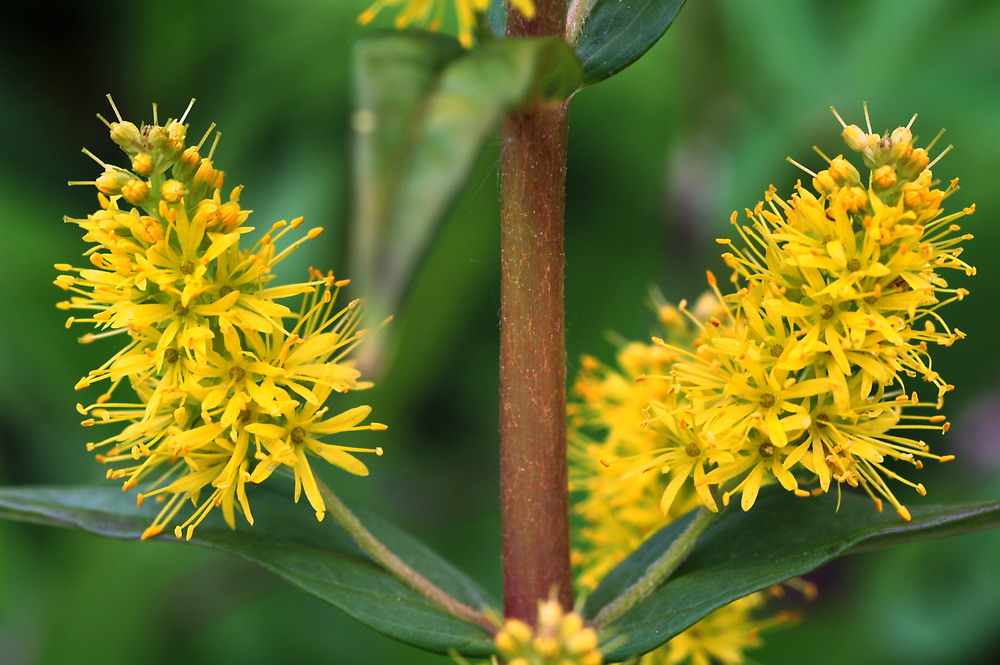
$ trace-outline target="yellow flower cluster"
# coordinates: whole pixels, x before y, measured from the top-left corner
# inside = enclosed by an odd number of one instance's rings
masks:
[[[213,145],[204,156],[201,151],[214,126],[194,145],[186,144],[186,115],[159,125],[154,108],[153,124],[139,126],[123,120],[114,108],[117,121],[108,123],[111,137],[131,160],[128,169],[100,162],[105,172],[89,184],[97,186],[100,209],[82,219],[66,218],[84,230],[89,268],[59,264],[56,285],[72,295],[57,306],[87,312],[66,322],[92,324],[104,332],[86,335],[82,342],[120,334],[129,341],[108,360],[77,383],[77,390],[105,381],[108,387],[91,406],[78,406],[86,424],[123,423],[122,431],[87,447],[111,467],[107,477],[122,480],[124,491],[145,483],[137,503],[150,497],[165,504],[142,538],[156,536],[190,500],[195,509],[174,531],[190,539],[194,528],[217,506],[233,528],[237,506],[252,525],[247,485],[262,482],[282,466],[294,472],[296,501],[303,490],[320,520],[326,510],[307,456],[315,455],[354,474],[367,475],[367,467],[351,453],[382,451],[323,443],[319,438],[341,432],[385,429],[380,423],[361,424],[371,412],[367,405],[332,415],[324,405],[331,393],[368,387],[345,356],[361,338],[359,301],[337,307],[338,289],[349,282],[311,269],[309,282],[271,287],[274,267],[322,229],[315,228],[280,250],[277,243],[287,232],[301,227],[302,219],[276,223],[250,249],[240,248],[240,237],[254,230],[244,224],[250,212],[240,207],[240,186],[222,200],[223,174],[212,165]],[[111,401],[122,383],[135,394],[120,401]],[[298,312],[278,301],[300,296]]]
[[[496,636],[495,641],[499,655],[509,665],[602,665],[603,659],[598,649],[598,639],[595,631],[585,626],[582,617],[574,612],[564,612],[557,600],[551,599],[547,601],[539,601],[537,627],[534,631],[528,624],[517,619],[508,619]]]
[[[639,658],[633,665],[739,665],[746,662],[745,651],[762,646],[760,635],[763,631],[787,625],[798,620],[796,615],[783,611],[769,617],[762,617],[761,612],[768,599],[768,592],[758,592],[717,609],[661,647]]]
[[[665,510],[689,476],[702,503],[714,511],[739,491],[744,511],[753,505],[762,484],[773,479],[795,493],[826,492],[834,482],[863,488],[880,508],[885,498],[905,520],[910,516],[885,479],[895,479],[924,494],[924,486],[905,479],[884,463],[890,458],[921,467],[924,459],[951,460],[930,452],[928,444],[908,433],[913,430],[948,431],[943,415],[910,415],[903,407],[941,407],[944,394],[953,388],[931,367],[930,345],[948,346],[965,335],[947,325],[938,312],[942,306],[966,296],[967,290],[950,286],[943,273],[952,269],[971,276],[976,270],[961,260],[961,241],[972,238],[955,223],[975,207],[944,215],[941,203],[957,189],[957,180],[939,190],[927,149],[914,147],[910,125],[879,135],[842,122],[846,144],[861,155],[869,172],[864,176],[843,156],[827,160],[829,167],[813,175],[813,192],[799,183],[792,197],[784,201],[772,187],[741,224],[734,212],[732,222],[744,242],[742,249],[726,238],[718,241],[729,249],[722,257],[733,270],[734,293],[723,295],[710,272],[709,282],[725,311],[703,322],[696,319],[698,338],[690,349],[657,339],[653,340],[682,358],[659,377],[669,386],[670,398],[651,404],[647,424],[661,435],[661,449],[646,465],[672,478],[662,499]],[[916,376],[936,387],[936,399],[922,402],[905,381]]]
[[[460,43],[466,48],[471,48],[473,41],[472,32],[477,22],[476,15],[484,12],[489,8],[490,0],[378,0],[358,17],[358,22],[362,25],[368,25],[384,7],[400,7],[395,19],[395,24],[398,29],[403,29],[413,25],[426,27],[431,30],[438,30],[441,25],[446,7],[450,4],[454,4],[458,27]],[[522,15],[530,19],[536,14],[534,0],[510,0],[511,5],[518,9]]]
[[[573,399],[569,406],[571,450],[571,488],[576,496],[574,510],[583,521],[573,548],[573,559],[581,586],[591,590],[628,555],[664,525],[700,504],[695,488],[657,473],[645,473],[649,459],[662,451],[662,434],[644,424],[642,414],[650,404],[661,404],[675,392],[670,382],[644,379],[650,375],[662,375],[683,356],[671,347],[633,341],[620,347],[615,368],[607,366],[588,356],[583,357],[581,370],[573,385]],[[759,592],[714,611],[666,644],[634,661],[638,665],[708,665],[715,662],[742,663],[744,651],[758,646],[761,631],[789,623],[794,617],[784,612],[769,617],[761,613],[768,594]],[[661,304],[658,315],[670,341],[679,347],[690,346],[699,330],[676,307]],[[726,311],[711,293],[699,299],[690,312],[696,320],[707,320]],[[594,459],[602,462],[640,460],[645,462],[622,481],[622,472],[594,464]],[[658,504],[666,489],[671,496],[665,520]],[[684,472],[704,478],[704,468]],[[695,464],[684,457],[678,463]]]
[[[674,350],[649,343],[631,342],[623,345],[617,354],[617,367],[608,367],[589,355],[582,358],[580,372],[574,383],[569,404],[570,471],[571,489],[577,494],[573,509],[584,521],[577,533],[584,546],[573,550],[574,565],[578,568],[580,583],[587,588],[594,589],[603,577],[664,523],[664,514],[657,507],[664,492],[663,475],[649,473],[628,473],[627,483],[621,481],[622,472],[605,471],[594,466],[595,459],[604,465],[633,460],[647,461],[662,447],[661,436],[644,424],[643,415],[650,403],[661,403],[671,397],[672,389],[669,383],[658,380],[641,380],[647,375],[663,375],[682,357]],[[664,304],[658,307],[660,321],[672,342],[683,345],[693,340],[694,330],[676,307]],[[699,504],[689,486],[681,498],[666,507],[666,517],[673,520]],[[693,310],[703,318],[718,314],[720,305],[710,293],[696,303]]]

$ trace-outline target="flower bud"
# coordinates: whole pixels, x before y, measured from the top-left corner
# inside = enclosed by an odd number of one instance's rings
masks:
[[[532,636],[532,630],[527,624],[522,621],[515,619],[505,622],[504,631],[516,642],[522,644],[527,644],[530,640]]]
[[[166,128],[168,137],[167,146],[175,159],[184,150],[187,126],[181,124],[177,121],[171,121]]]
[[[494,640],[498,650],[502,652],[511,652],[515,650],[517,646],[509,632],[505,630],[501,630],[496,636]]]
[[[844,128],[842,134],[843,139],[848,146],[853,150],[857,152],[870,153],[871,150],[869,141],[869,137],[861,128],[856,125],[849,125]]]
[[[121,189],[130,179],[128,175],[120,171],[108,170],[96,179],[95,185],[100,192],[109,196],[117,195],[121,193]]]
[[[190,179],[197,169],[202,159],[196,147],[192,146],[184,150],[173,167],[172,174],[175,178],[186,181]]]
[[[894,165],[898,165],[907,161],[910,159],[913,151],[913,146],[909,143],[894,144],[891,154],[891,161]]]
[[[913,179],[926,169],[930,161],[927,151],[922,148],[915,148],[912,152],[906,162],[900,165],[898,170],[901,177],[908,180]]]
[[[152,172],[154,165],[153,160],[150,154],[146,152],[140,152],[132,157],[131,164],[132,170],[138,175],[148,177]]]
[[[819,172],[813,180],[813,186],[816,191],[825,194],[830,194],[838,189],[838,184],[827,169]]]
[[[546,660],[554,658],[560,654],[560,642],[554,638],[547,635],[540,635],[533,639],[531,645],[535,654]]]
[[[211,189],[222,189],[224,182],[224,172],[215,168],[213,175],[213,179],[210,184]]]
[[[897,178],[895,170],[891,165],[886,164],[878,168],[873,174],[873,183],[880,189],[887,189],[891,187],[897,182]]]
[[[139,205],[146,199],[149,193],[149,186],[145,181],[137,179],[131,179],[122,187],[121,192],[125,199],[134,204]]]
[[[166,147],[170,138],[165,128],[157,125],[149,127],[147,134],[147,140],[149,145],[154,149],[160,151]]]
[[[894,146],[906,144],[910,144],[912,141],[912,133],[907,127],[897,127],[891,134],[891,139]]]
[[[209,199],[204,199],[199,204],[196,212],[192,221],[195,224],[201,224],[209,228],[219,223],[220,218],[219,211],[220,207],[216,202]]]
[[[540,605],[539,609],[538,618],[539,628],[544,629],[556,628],[561,622],[563,614],[562,608],[557,601],[549,600]]]
[[[923,194],[925,190],[921,185],[913,182],[907,182],[902,185],[902,199],[906,207],[913,208],[920,206],[923,201]]]
[[[112,140],[127,152],[132,153],[137,151],[141,141],[141,135],[138,129],[133,123],[125,121],[126,122],[115,122],[110,124],[110,133]]]
[[[866,209],[868,205],[868,195],[866,191],[859,187],[849,187],[841,190],[839,201],[845,208],[848,212],[857,213]]]
[[[582,624],[574,634],[569,635],[566,639],[566,650],[572,655],[580,655],[597,649],[598,645],[598,641],[596,633],[591,630],[583,630]]]
[[[187,193],[185,186],[180,181],[171,179],[163,183],[161,187],[161,198],[168,203],[178,203]]]
[[[596,631],[585,626],[583,619],[574,612],[565,612],[556,600],[552,599],[538,603],[537,627],[534,631],[525,623],[516,619],[508,619],[496,636],[495,643],[500,656],[512,665],[519,663],[538,665],[543,663],[555,665],[601,665],[603,659],[599,651]]]
[[[234,228],[238,225],[239,219],[240,207],[238,203],[230,202],[223,205],[218,208],[218,219],[222,226],[227,230]]]
[[[861,183],[860,175],[857,169],[849,161],[839,156],[833,159],[828,169],[830,175],[837,183],[855,185]]]
[[[217,172],[213,168],[210,160],[205,159],[201,161],[193,178],[193,188],[198,188],[204,186],[211,188],[215,181]]]
[[[163,235],[162,226],[157,218],[149,216],[142,216],[135,219],[130,226],[133,236],[142,241],[151,245],[163,240]]]

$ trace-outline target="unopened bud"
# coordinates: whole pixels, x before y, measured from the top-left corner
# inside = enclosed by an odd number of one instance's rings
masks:
[[[563,613],[561,607],[558,602],[550,600],[543,603],[539,606],[538,624],[540,628],[554,628],[561,622]]]
[[[157,125],[149,128],[146,134],[149,145],[157,150],[163,150],[167,145],[170,138],[165,128]]]
[[[847,211],[856,213],[864,210],[868,205],[868,195],[866,191],[859,187],[851,187],[843,189],[839,200],[845,207]]]
[[[166,129],[170,140],[172,140],[182,148],[185,140],[187,127],[175,120],[170,122]]]
[[[154,244],[162,240],[163,236],[162,227],[159,221],[155,217],[149,216],[140,216],[132,226],[132,233],[138,239],[149,244]]]
[[[833,178],[828,170],[824,170],[819,172],[813,180],[813,186],[816,191],[825,194],[830,194],[838,189],[838,185],[835,179]]]
[[[206,159],[201,161],[193,178],[193,187],[197,187],[206,186],[210,187],[214,184],[216,171],[212,166],[211,161]]]
[[[188,179],[195,173],[202,161],[202,158],[196,147],[192,146],[184,150],[174,166],[173,175],[177,178],[184,179]]]
[[[581,655],[596,649],[598,645],[598,639],[595,631],[578,629],[580,631],[566,639],[566,650],[572,655]]]
[[[903,184],[902,189],[902,199],[906,207],[911,208],[918,207],[923,201],[924,188],[916,183],[908,182]]]
[[[842,133],[843,141],[853,150],[857,152],[870,152],[870,145],[868,135],[856,125],[850,125],[845,127]]]
[[[130,179],[121,189],[122,194],[129,202],[137,205],[143,202],[147,197],[149,193],[149,185],[144,181],[136,179]]]
[[[554,638],[547,635],[539,635],[532,640],[531,645],[535,654],[546,660],[554,658],[560,653],[560,643]]]
[[[150,154],[145,152],[139,152],[132,158],[131,163],[132,170],[138,175],[146,177],[150,175],[154,166],[153,160]]]
[[[912,133],[907,127],[897,127],[891,134],[891,139],[894,146],[909,144],[912,142]]]
[[[903,143],[894,145],[890,155],[890,163],[897,167],[902,164],[910,160],[914,149],[911,143]]]
[[[234,201],[230,201],[218,207],[218,222],[227,230],[237,227],[242,221],[241,216],[241,209],[238,203]]]
[[[922,148],[915,148],[912,152],[906,162],[900,165],[899,170],[900,175],[906,179],[912,179],[917,176],[926,169],[930,161],[927,151]]]
[[[828,170],[832,178],[838,183],[855,185],[860,183],[860,175],[858,171],[851,162],[839,156],[832,160]]]
[[[200,202],[196,213],[192,221],[197,224],[201,224],[207,227],[211,227],[217,224],[220,219],[219,211],[220,205],[209,199],[205,199]]]
[[[133,153],[138,150],[141,139],[141,135],[137,127],[131,122],[124,121],[111,123],[110,130],[110,135],[113,141],[129,153]]]
[[[121,189],[130,179],[128,175],[119,171],[115,171],[109,170],[96,179],[95,184],[98,190],[102,193],[111,196],[117,195],[121,193]]]
[[[513,640],[519,643],[524,644],[531,640],[532,634],[531,628],[525,622],[515,619],[511,619],[506,622],[504,626],[504,632],[508,633]]]
[[[891,187],[897,182],[897,178],[895,170],[893,167],[887,164],[880,167],[873,173],[873,182],[875,186],[881,189],[887,189]]]
[[[177,203],[186,195],[187,191],[183,183],[177,180],[170,179],[162,184],[161,189],[161,196],[163,200],[169,203]]]

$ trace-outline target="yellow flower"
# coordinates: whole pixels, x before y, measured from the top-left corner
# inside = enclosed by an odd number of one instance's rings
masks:
[[[574,549],[573,557],[583,584],[591,589],[653,530],[663,523],[663,515],[657,510],[649,510],[649,505],[658,505],[665,494],[659,471],[665,468],[665,460],[652,461],[656,455],[668,454],[660,429],[674,425],[677,421],[661,422],[642,414],[657,410],[649,404],[664,405],[676,401],[676,392],[668,382],[640,378],[663,375],[678,358],[676,351],[648,343],[632,342],[623,345],[616,355],[617,367],[607,367],[588,355],[581,360],[581,371],[574,384],[569,405],[570,471],[571,488],[577,495],[573,510],[585,521],[579,532],[586,545]],[[692,328],[677,308],[663,304],[659,309],[660,320],[673,339],[680,340],[692,337]],[[696,505],[691,491],[684,491],[678,500],[664,500],[664,512],[676,517]],[[719,304],[708,298],[700,300],[695,310],[713,310]],[[682,461],[689,462],[685,444],[673,445],[667,440],[668,448],[679,448]],[[685,477],[693,472],[692,468],[678,472]]]
[[[724,238],[726,264],[733,268],[734,293],[723,294],[711,272],[707,277],[719,307],[711,316],[695,316],[680,308],[693,324],[695,333],[685,339],[653,340],[676,357],[662,372],[647,374],[647,381],[660,384],[662,395],[649,398],[644,424],[661,436],[654,451],[610,451],[612,462],[637,454],[644,464],[633,477],[658,467],[669,478],[660,503],[666,512],[677,495],[692,489],[702,504],[713,510],[739,491],[743,510],[751,509],[762,486],[774,482],[799,495],[809,495],[808,485],[827,492],[833,481],[865,489],[880,510],[884,498],[907,520],[910,514],[890,489],[886,479],[898,480],[924,495],[924,486],[905,479],[884,464],[890,457],[920,467],[924,459],[947,461],[953,456],[932,454],[926,442],[897,434],[896,429],[913,428],[947,432],[945,417],[903,414],[903,409],[940,406],[951,387],[932,366],[930,346],[948,346],[965,336],[942,319],[940,308],[967,295],[965,288],[951,286],[942,274],[949,269],[973,276],[976,270],[962,260],[960,243],[969,238],[955,222],[975,207],[944,215],[940,204],[958,189],[955,180],[944,190],[936,190],[927,149],[913,148],[909,125],[879,136],[852,126],[845,129],[847,144],[861,152],[870,172],[865,179],[843,156],[828,160],[828,168],[812,175],[816,194],[798,184],[795,196],[783,201],[772,187],[742,225],[732,220],[746,247],[741,248]],[[936,401],[922,400],[905,383],[916,376],[936,387]]]
[[[734,454],[720,448],[721,440],[711,443],[699,438],[689,409],[667,372],[686,356],[684,349],[701,344],[705,337],[703,322],[726,316],[726,309],[713,294],[706,294],[689,313],[686,304],[658,308],[669,344],[624,343],[612,368],[590,357],[583,358],[570,405],[571,487],[576,497],[574,508],[586,524],[575,532],[573,559],[581,586],[593,590],[608,572],[664,525],[702,503],[714,506],[714,496],[705,479],[710,471],[738,461]],[[716,610],[660,648],[630,662],[636,665],[708,664],[712,662],[742,662],[743,651],[759,645],[759,632],[788,622],[792,617],[782,613],[769,617],[761,611],[767,594],[758,593]],[[595,461],[612,460],[608,468]]]
[[[739,665],[747,661],[743,652],[761,646],[760,633],[796,621],[796,616],[786,612],[781,612],[769,618],[762,618],[760,614],[767,600],[767,593],[759,592],[733,602],[714,611],[658,649],[639,658],[635,665],[713,665],[719,663],[726,665]]]
[[[747,251],[736,249],[723,255],[749,289],[761,291],[760,308],[789,321],[801,337],[803,353],[817,356],[818,374],[826,374],[842,407],[850,403],[845,380],[857,370],[866,376],[866,391],[875,383],[903,385],[903,377],[919,376],[937,386],[940,396],[952,388],[931,367],[927,344],[950,345],[965,334],[946,325],[937,312],[945,304],[964,298],[966,289],[950,287],[941,272],[947,268],[974,276],[976,270],[961,260],[959,243],[972,235],[960,234],[956,220],[974,211],[974,206],[943,216],[940,204],[958,189],[956,179],[944,190],[936,189],[926,150],[913,148],[909,125],[881,136],[870,133],[857,140],[858,127],[844,128],[850,144],[859,148],[872,169],[869,188],[860,187],[856,173],[842,157],[830,160],[830,168],[813,175],[818,197],[799,185],[794,196],[786,202],[769,189],[765,201],[746,214],[752,223],[742,226],[732,221],[747,244]],[[719,241],[732,247],[731,240]]]
[[[582,617],[574,612],[565,612],[556,600],[539,601],[538,608],[537,628],[533,630],[529,625],[517,619],[507,619],[494,639],[499,655],[510,665],[602,665],[603,659],[599,651],[596,631],[584,625]]]
[[[460,43],[466,48],[470,48],[473,42],[472,31],[477,22],[476,14],[485,12],[489,8],[490,0],[378,0],[358,17],[358,22],[362,25],[368,25],[384,7],[400,7],[395,19],[395,24],[398,29],[403,29],[412,25],[425,26],[431,30],[438,30],[441,25],[446,7],[453,3],[458,25]],[[511,0],[511,4],[519,10],[521,14],[530,19],[536,14],[534,0]]]
[[[355,475],[367,476],[369,472],[365,464],[355,457],[351,452],[373,452],[381,456],[382,448],[359,448],[323,443],[317,438],[347,431],[386,429],[380,423],[360,425],[361,421],[367,418],[371,411],[370,407],[362,406],[351,409],[330,418],[322,419],[329,409],[317,405],[324,403],[332,388],[330,384],[320,384],[314,392],[316,403],[290,404],[283,410],[279,425],[266,422],[248,424],[245,429],[253,435],[257,446],[256,458],[260,460],[250,475],[249,482],[258,483],[264,481],[281,465],[292,467],[295,475],[295,500],[298,501],[302,490],[321,521],[326,509],[308,460],[308,452]]]
[[[361,339],[359,300],[338,307],[336,294],[349,282],[311,269],[308,282],[274,287],[274,268],[307,240],[320,235],[318,227],[279,249],[283,235],[300,227],[303,219],[277,222],[250,248],[240,248],[240,238],[254,229],[244,225],[250,212],[240,208],[240,186],[222,202],[223,173],[212,166],[213,146],[203,158],[200,152],[211,130],[195,145],[186,147],[184,118],[140,127],[122,120],[115,109],[117,122],[108,123],[112,138],[130,158],[131,170],[102,163],[103,175],[90,183],[98,188],[100,209],[85,219],[66,219],[85,230],[90,269],[59,264],[56,284],[73,295],[58,307],[85,310],[89,316],[71,318],[68,323],[91,323],[104,331],[82,337],[86,343],[121,334],[127,341],[123,348],[77,383],[77,390],[105,380],[110,385],[91,406],[79,406],[85,425],[124,424],[121,432],[87,446],[111,467],[107,477],[122,480],[125,491],[143,484],[138,503],[150,498],[165,504],[142,538],[158,535],[190,501],[196,508],[175,530],[175,536],[190,539],[196,526],[217,506],[231,528],[238,508],[252,525],[246,483],[263,481],[282,464],[294,471],[297,499],[303,488],[319,517],[324,510],[306,455],[307,451],[355,474],[368,471],[350,452],[381,452],[381,448],[354,448],[325,443],[318,438],[355,430],[386,428],[379,423],[362,424],[371,407],[358,407],[328,417],[330,395],[368,387],[346,356]],[[122,382],[135,393],[135,400],[111,401]],[[298,313],[277,300],[301,297]]]

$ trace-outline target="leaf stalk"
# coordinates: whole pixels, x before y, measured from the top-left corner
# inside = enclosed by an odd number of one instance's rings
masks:
[[[668,579],[687,557],[702,534],[718,518],[718,514],[702,506],[698,511],[689,525],[670,545],[656,561],[652,563],[638,580],[599,612],[592,622],[596,628],[603,628],[622,616],[651,594]]]
[[[496,634],[496,627],[485,615],[451,596],[412,568],[391,551],[368,530],[357,517],[332,491],[321,479],[315,478],[327,510],[326,514],[346,531],[370,557],[398,579],[457,618],[482,627],[492,634]]]

